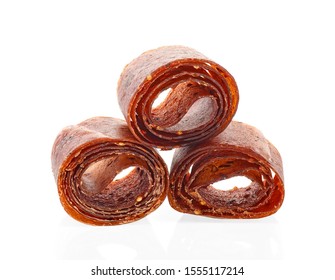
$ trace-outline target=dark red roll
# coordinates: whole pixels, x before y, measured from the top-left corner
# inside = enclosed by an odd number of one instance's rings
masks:
[[[263,135],[260,131],[253,127],[243,123],[233,121],[224,132],[205,142],[177,149],[173,158],[170,177],[170,188],[168,192],[169,201],[172,207],[181,212],[219,218],[260,218],[273,214],[281,207],[284,197],[284,180],[281,156],[277,150]],[[246,176],[251,182],[249,186],[241,188],[236,187],[230,190],[222,190],[214,188],[212,184],[216,182],[234,177],[235,176]]]
[[[77,125],[67,127],[60,132],[55,141],[52,152],[52,169],[57,183],[60,200],[66,212],[76,220],[93,225],[117,225],[132,222],[144,217],[160,206],[166,196],[166,192],[169,182],[167,167],[163,160],[153,148],[138,142],[130,132],[125,121],[107,117],[96,117],[87,120]],[[128,175],[121,179],[115,180],[116,175],[129,167],[135,168]]]
[[[196,143],[210,138],[222,132],[228,125],[232,119],[237,109],[239,97],[238,90],[235,80],[226,69],[195,50],[184,46],[168,46],[152,50],[144,53],[127,65],[120,77],[117,89],[119,104],[130,129],[137,139],[141,141],[163,149],[169,149]],[[160,105],[154,108],[154,101],[161,93],[169,91],[168,95]]]

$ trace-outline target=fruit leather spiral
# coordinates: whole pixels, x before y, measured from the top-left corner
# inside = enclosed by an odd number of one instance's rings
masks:
[[[172,207],[181,212],[219,218],[260,218],[273,214],[281,207],[284,197],[284,180],[281,156],[275,147],[264,137],[260,131],[253,127],[243,123],[233,121],[224,131],[215,137],[204,142],[177,149],[173,158],[170,177],[170,188],[168,192],[169,201]],[[212,184],[219,181],[228,179],[236,176],[244,176],[250,180],[250,185],[241,188],[235,187],[229,190],[216,189]]]
[[[138,142],[130,132],[125,121],[108,117],[95,117],[76,125],[64,128],[56,138],[52,151],[52,170],[57,183],[60,200],[66,212],[76,220],[93,225],[114,225],[132,222],[144,217],[159,207],[165,198],[169,180],[167,166],[154,148]],[[120,179],[116,179],[117,174],[130,167],[134,167],[129,174]]]
[[[117,90],[119,104],[130,129],[137,139],[163,149],[170,149],[195,143],[208,139],[222,132],[228,125],[232,119],[237,109],[239,97],[237,85],[231,74],[221,66],[195,50],[184,46],[167,46],[145,52],[126,66],[120,77]],[[165,100],[155,107],[155,101],[159,95],[167,92]]]

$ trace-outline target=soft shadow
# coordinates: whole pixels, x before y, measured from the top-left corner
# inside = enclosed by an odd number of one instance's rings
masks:
[[[69,260],[113,260],[124,261],[140,259],[158,259],[165,258],[166,255],[163,248],[156,238],[151,225],[148,220],[146,218],[133,223],[120,226],[106,227],[99,227],[83,225],[75,221],[64,220],[60,226],[56,242],[57,246],[56,250],[58,259]]]
[[[279,222],[273,217],[271,217],[255,220],[223,220],[213,219],[192,215],[184,215],[178,222],[175,231],[168,248],[168,259],[175,259],[243,259],[257,260],[262,259],[282,259],[282,247]]]

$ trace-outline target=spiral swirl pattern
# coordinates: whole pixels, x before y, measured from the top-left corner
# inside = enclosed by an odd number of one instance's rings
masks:
[[[139,143],[132,135],[127,127],[126,122],[118,119],[105,117],[94,117],[77,125],[68,127],[62,130],[55,141],[52,152],[52,168],[58,187],[59,196],[64,209],[74,218],[82,222],[95,225],[114,225],[132,222],[144,217],[159,207],[165,198],[169,180],[167,167],[163,160],[154,149],[144,144]],[[117,174],[130,167],[134,168],[128,175],[120,179],[116,179]]]
[[[237,85],[233,77],[224,68],[193,49],[182,46],[168,46],[145,52],[126,66],[120,77],[118,85],[118,98],[120,106],[130,129],[137,139],[163,149],[169,149],[199,142],[217,135],[225,129],[232,119],[237,109],[239,97]],[[154,103],[161,93],[168,91],[168,95],[162,103],[155,107]]]

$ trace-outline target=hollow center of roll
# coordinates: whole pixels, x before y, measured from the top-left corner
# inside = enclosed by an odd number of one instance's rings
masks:
[[[264,188],[266,181],[259,172],[259,164],[232,157],[219,157],[209,162],[198,169],[200,163],[195,164],[191,170],[190,176],[194,175],[194,180],[190,179],[192,183],[191,188],[196,188],[203,201],[207,206],[223,208],[240,207],[251,207],[256,204],[266,196],[266,188]]]
[[[198,191],[201,196],[206,202],[207,205],[211,205],[213,207],[225,208],[236,207],[251,207],[255,205],[264,197],[265,193],[260,183],[256,181],[252,181],[249,185],[241,188],[236,187],[226,190],[217,189],[211,185],[204,187],[200,188]]]
[[[169,88],[164,90],[156,97],[156,98],[152,106],[152,109],[155,109],[156,108],[164,102],[171,91],[173,89]]]
[[[172,88],[165,89],[157,96],[152,105],[151,110],[152,121],[158,130],[162,130],[170,132],[175,132],[179,134],[198,128],[204,128],[212,122],[218,110],[217,104],[215,100],[211,95],[213,89],[209,88],[209,85],[202,84],[192,81],[185,81]]]
[[[218,190],[226,191],[239,189],[246,188],[250,185],[252,181],[246,177],[244,176],[235,176],[228,179],[219,181],[218,181],[212,184],[213,188],[217,189]]]
[[[114,181],[122,180],[123,179],[129,175],[130,175],[130,174],[135,168],[135,166],[131,166],[129,167],[128,167],[122,170],[117,174],[113,180]]]
[[[123,208],[130,207],[136,203],[141,202],[145,197],[149,183],[149,178],[147,172],[142,168],[134,163],[134,158],[131,158],[121,155],[103,159],[93,163],[86,169],[81,178],[80,188],[82,196],[92,204],[96,203],[100,203],[102,208]]]
[[[82,176],[81,181],[81,188],[86,194],[93,195],[102,191],[108,187],[111,183],[126,179],[129,176],[131,176],[135,169],[135,166],[131,165],[131,163],[125,161],[120,157],[112,157],[110,158],[103,159],[93,163],[86,169]]]

